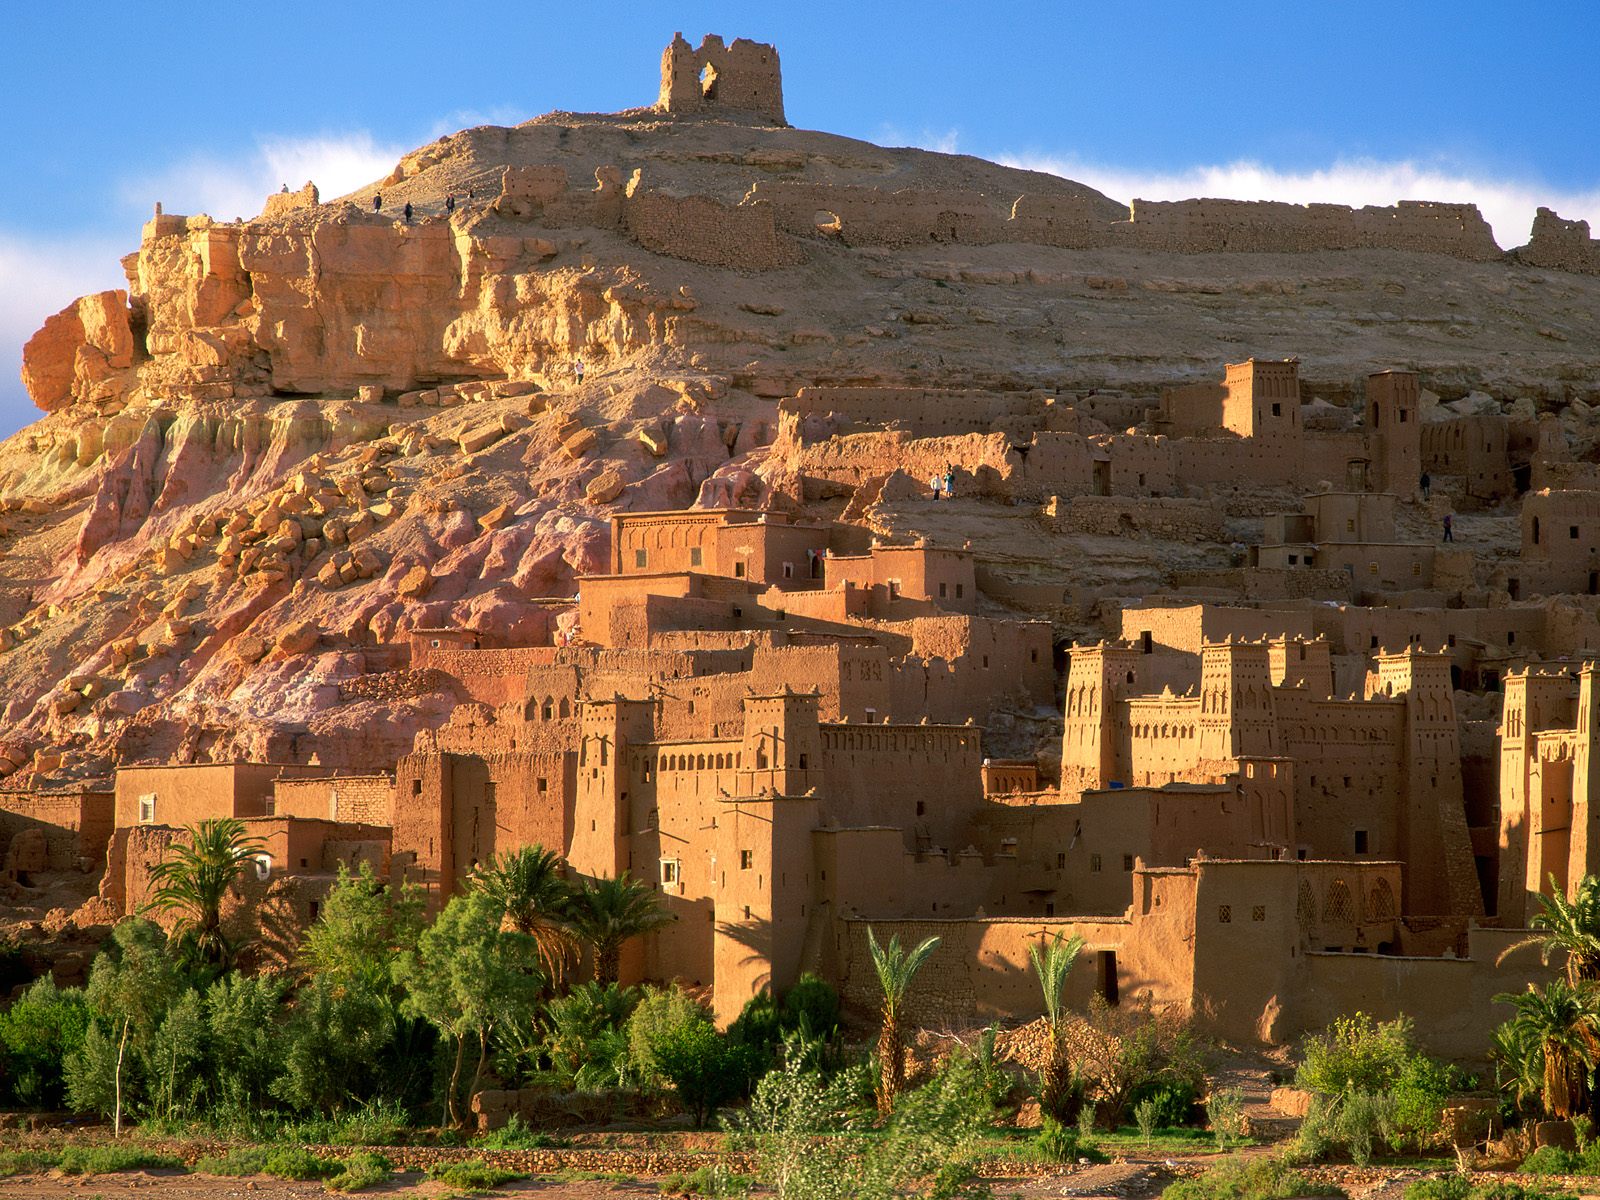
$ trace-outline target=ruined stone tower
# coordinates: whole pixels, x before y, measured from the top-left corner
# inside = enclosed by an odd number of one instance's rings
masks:
[[[782,94],[781,72],[778,53],[773,45],[737,39],[727,47],[719,35],[705,35],[698,50],[694,48],[677,32],[663,54],[658,110],[675,115],[727,115],[731,117],[757,116],[778,125],[786,125]]]

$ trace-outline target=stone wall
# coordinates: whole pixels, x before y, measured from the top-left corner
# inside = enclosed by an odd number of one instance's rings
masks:
[[[715,267],[754,271],[768,270],[800,262],[803,257],[799,249],[776,232],[771,206],[759,203],[732,207],[704,195],[675,196],[661,191],[631,191],[623,208],[625,233],[643,248],[662,254]]]
[[[1225,537],[1221,511],[1210,501],[1182,499],[1133,499],[1118,497],[1081,495],[1064,498],[1052,497],[1042,513],[1043,524],[1058,533],[1114,537],[1129,536],[1180,540],[1219,541]]]
[[[759,116],[775,124],[785,126],[780,59],[774,46],[741,38],[727,46],[719,35],[705,34],[698,49],[691,47],[679,32],[663,53],[658,110],[674,115],[718,116],[730,113]]]
[[[28,830],[39,830],[44,839],[47,865],[52,871],[72,868],[80,858],[103,864],[113,827],[114,796],[112,792],[73,791],[58,793],[20,792],[0,792],[0,843],[9,846],[14,838]]]
[[[1536,214],[1529,244],[1513,252],[1518,259],[1531,265],[1587,274],[1600,274],[1600,240],[1590,237],[1590,226],[1586,220],[1563,220],[1551,209],[1540,207]]]

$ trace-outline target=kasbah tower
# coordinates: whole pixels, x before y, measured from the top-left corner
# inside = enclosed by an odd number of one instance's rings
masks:
[[[1542,210],[1527,246],[1502,251],[1474,205],[1405,198],[1391,207],[1113,199],[1063,178],[791,127],[775,46],[672,37],[653,106],[465,129],[405,155],[385,178],[333,199],[309,182],[242,220],[154,211],[124,263],[127,286],[77,299],[27,342],[23,377],[43,416],[0,448],[1,817],[7,913],[60,984],[78,981],[116,920],[147,910],[157,866],[200,820],[236,817],[261,849],[230,892],[225,917],[261,964],[288,963],[342,868],[419,886],[435,913],[497,857],[536,844],[561,856],[568,878],[642,880],[668,919],[620,947],[621,981],[682,982],[728,1023],[754,995],[818,974],[859,1014],[877,1004],[868,936],[941,939],[907,1013],[923,1026],[1030,1021],[1041,1011],[1028,951],[1059,934],[1085,940],[1066,998],[1173,1010],[1237,1045],[1283,1047],[1348,1012],[1410,1016],[1430,1052],[1480,1059],[1499,1013],[1489,999],[1551,974],[1521,941],[1542,900],[1600,870],[1595,652],[1600,649],[1600,351],[1565,335],[1555,301],[1600,315],[1600,247],[1584,225]],[[1458,322],[1455,297],[1521,289],[1521,315],[1487,302],[1471,314],[1484,336],[1419,342],[1374,316],[1403,275],[1411,320]]]

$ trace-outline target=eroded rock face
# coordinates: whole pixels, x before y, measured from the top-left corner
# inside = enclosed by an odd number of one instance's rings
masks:
[[[613,116],[572,116],[460,132],[406,156],[386,180],[324,205],[310,184],[242,223],[157,214],[125,263],[130,287],[85,297],[49,319],[24,350],[24,381],[46,417],[0,446],[0,687],[6,731],[0,773],[108,770],[116,760],[260,757],[364,766],[406,750],[415,731],[442,721],[457,697],[425,671],[399,690],[369,684],[392,675],[411,632],[445,627],[474,633],[488,646],[538,643],[575,627],[571,600],[583,576],[608,571],[612,512],[810,504],[899,535],[891,505],[922,488],[893,460],[865,464],[866,488],[819,492],[774,446],[778,399],[820,383],[1116,394],[1105,429],[1135,423],[1157,390],[1248,354],[1301,356],[1305,378],[1347,384],[1379,366],[1407,362],[1455,401],[1476,390],[1555,409],[1574,448],[1594,444],[1589,403],[1600,403],[1600,352],[1586,334],[1600,314],[1600,278],[1496,261],[1464,213],[1412,215],[1467,230],[1470,254],[1441,249],[1210,253],[1175,210],[1174,252],[1100,225],[1127,220],[1128,208],[1077,184],[965,159],[705,116],[692,105]],[[1541,246],[1561,234],[1554,267],[1588,262],[1587,232],[1545,220]],[[989,534],[950,506],[913,532],[960,542]],[[1313,414],[1330,431],[1352,421],[1345,395]],[[1207,217],[1221,229],[1241,217],[1230,206]]]

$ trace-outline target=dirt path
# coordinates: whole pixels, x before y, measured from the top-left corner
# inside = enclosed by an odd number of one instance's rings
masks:
[[[245,1200],[323,1200],[332,1195],[320,1182],[290,1182],[265,1177],[223,1178],[164,1171],[139,1171],[88,1177],[64,1177],[56,1175],[19,1175],[0,1181],[0,1200],[34,1200],[139,1197],[163,1200],[223,1200],[236,1197]],[[531,1179],[512,1182],[493,1190],[493,1195],[536,1196],[544,1200],[597,1200],[661,1195],[654,1183],[604,1181],[546,1182]],[[361,1191],[359,1196],[401,1196],[421,1198],[451,1194],[453,1190],[414,1171],[397,1173],[387,1184]]]

